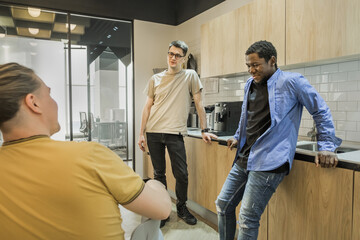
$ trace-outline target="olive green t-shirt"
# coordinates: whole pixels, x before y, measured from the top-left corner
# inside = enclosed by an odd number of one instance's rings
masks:
[[[177,134],[187,134],[187,120],[193,95],[199,92],[203,88],[200,80],[197,74],[194,70],[189,70],[185,69],[175,74],[169,74],[167,70],[157,74],[153,75],[149,81],[147,89],[147,95],[154,100],[146,127],[146,132]]]
[[[35,136],[30,138],[7,143],[0,148],[0,239],[25,239],[29,240],[48,239],[55,240],[59,239],[89,240],[110,239],[119,240],[124,239],[124,232],[121,226],[122,220],[119,209],[118,204],[127,204],[133,201],[143,191],[144,183],[139,175],[135,173],[113,152],[100,144],[92,142],[69,142],[55,141],[45,136]]]

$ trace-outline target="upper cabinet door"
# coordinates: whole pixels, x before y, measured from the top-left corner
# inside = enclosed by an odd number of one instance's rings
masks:
[[[201,77],[207,77],[218,76],[242,72],[246,72],[247,68],[245,62],[245,53],[249,46],[256,41],[263,40],[271,41],[277,49],[278,55],[278,65],[285,65],[285,0],[252,0],[254,1],[234,11],[216,18],[201,26]]]
[[[238,34],[239,42],[240,68],[240,72],[248,71],[245,62],[245,53],[251,44],[257,41],[264,40],[272,42],[272,43],[277,50],[277,64],[280,66],[285,64],[285,0],[254,0],[254,1],[238,9],[237,12],[239,23],[239,27]]]
[[[326,59],[356,54],[360,53],[360,7],[360,0],[355,0],[286,0],[286,64],[291,64]]]
[[[238,51],[238,24],[236,11],[234,11],[214,19],[207,23],[201,26],[201,77],[205,77],[216,76],[239,72]]]

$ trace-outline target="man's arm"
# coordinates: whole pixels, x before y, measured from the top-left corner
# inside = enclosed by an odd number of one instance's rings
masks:
[[[193,95],[193,97],[195,105],[198,115],[200,119],[200,125],[201,129],[203,129],[207,128],[206,117],[205,110],[203,106],[201,95],[201,91],[199,91],[199,92]],[[211,133],[206,132],[202,132],[202,137],[204,141],[208,143],[211,142],[211,139],[217,139],[217,136]]]
[[[329,108],[325,102],[313,86],[312,87],[304,77],[300,77],[296,82],[297,86],[297,96],[300,101],[306,108],[312,116],[316,124],[318,145],[319,151],[315,159],[315,165],[327,168],[332,167],[336,167],[338,160],[337,156],[334,152],[337,147],[341,144],[342,140],[335,136],[335,129],[332,121],[332,117]]]
[[[139,147],[142,151],[145,151],[146,143],[145,136],[144,138],[145,129],[150,113],[151,108],[153,104],[153,98],[147,97],[147,100],[143,109],[142,116],[140,132],[138,143]]]
[[[156,219],[160,220],[165,219],[170,215],[171,209],[171,201],[170,197],[163,184],[155,180],[147,181],[143,190],[137,198],[130,203],[123,206],[129,210],[136,213],[141,215],[152,219]]]

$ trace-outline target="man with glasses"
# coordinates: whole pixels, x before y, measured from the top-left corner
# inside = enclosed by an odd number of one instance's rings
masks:
[[[182,69],[184,62],[188,47],[183,41],[172,41],[169,46],[167,59],[168,69],[160,73],[154,75],[150,78],[147,89],[147,100],[143,109],[140,133],[138,144],[141,150],[145,152],[146,142],[144,134],[146,133],[147,144],[150,154],[154,170],[154,178],[166,185],[165,148],[167,148],[170,158],[173,174],[176,180],[177,212],[178,216],[188,224],[192,225],[196,224],[197,220],[188,210],[186,206],[188,186],[188,175],[184,142],[183,135],[187,133],[187,120],[191,102],[193,98],[199,116],[202,135],[203,140],[208,143],[211,142],[211,138],[217,138],[214,134],[208,133],[208,129],[206,123],[205,111],[202,103],[201,96],[202,85],[198,76],[194,70]],[[160,222],[162,227],[169,218]]]

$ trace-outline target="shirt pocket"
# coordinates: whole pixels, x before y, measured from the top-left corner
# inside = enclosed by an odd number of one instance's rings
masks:
[[[287,90],[277,90],[275,93],[275,113],[276,113],[275,117],[276,117],[278,121],[281,121],[290,111],[293,107],[295,103],[296,98],[294,94],[291,92]]]

